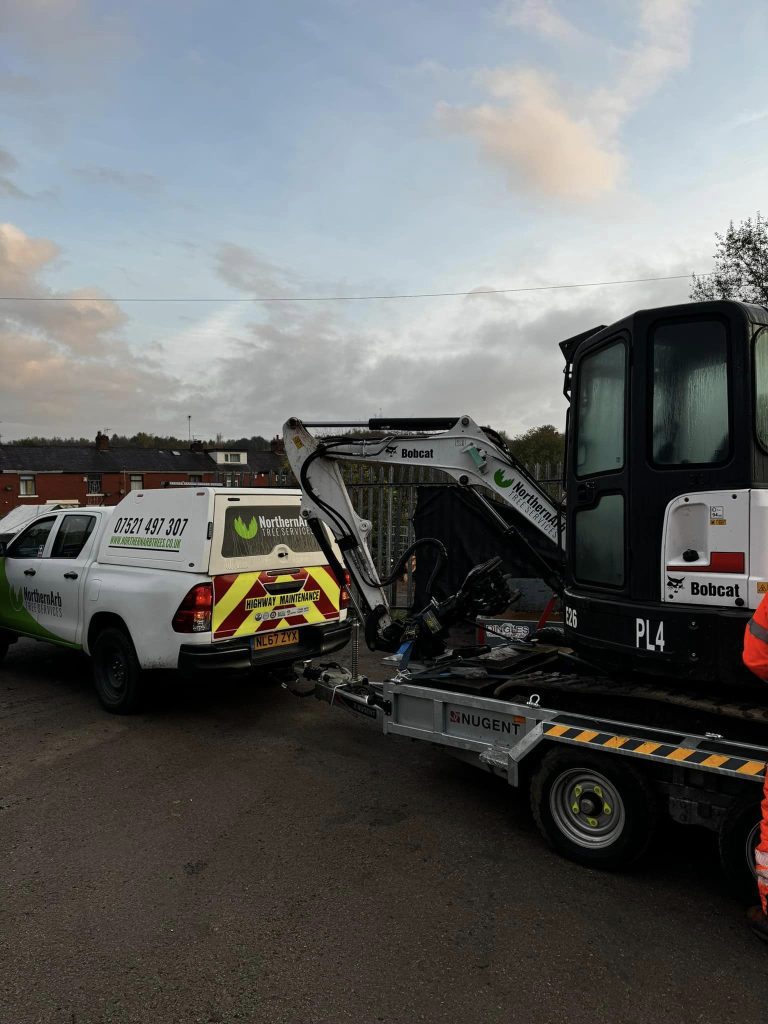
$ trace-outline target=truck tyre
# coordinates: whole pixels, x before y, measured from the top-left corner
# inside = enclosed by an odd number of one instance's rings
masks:
[[[137,712],[141,706],[143,673],[138,661],[134,646],[128,634],[118,627],[107,627],[98,634],[91,650],[94,678],[97,694],[102,706],[109,712],[116,714],[129,714]]]
[[[10,631],[2,629],[0,632],[0,664],[3,661],[11,645],[17,641],[18,637],[16,634]]]
[[[531,800],[533,815],[541,833],[554,850],[568,859],[593,868],[616,869],[628,866],[641,858],[648,849],[657,825],[658,811],[653,792],[644,777],[631,766],[612,758],[578,750],[553,749],[544,757],[531,783]]]
[[[744,794],[733,802],[724,819],[719,832],[719,849],[721,863],[729,886],[737,897],[746,903],[756,903],[758,898],[754,856],[754,852],[760,838],[759,834],[761,817],[761,794],[756,786],[753,794]]]

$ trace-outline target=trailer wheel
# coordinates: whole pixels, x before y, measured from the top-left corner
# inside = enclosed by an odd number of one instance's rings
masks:
[[[97,695],[104,709],[115,714],[131,714],[139,711],[142,695],[142,685],[143,675],[132,641],[126,632],[119,628],[110,626],[102,630],[97,636],[92,647],[93,672]]]
[[[756,793],[734,801],[724,820],[719,833],[719,849],[721,863],[729,885],[736,896],[745,902],[754,903],[757,899],[757,885],[754,853],[760,839],[760,825],[761,817],[760,794]]]
[[[631,865],[646,852],[655,831],[658,815],[654,794],[644,777],[631,766],[619,761],[587,752],[554,749],[545,756],[531,784],[531,801],[534,818],[545,839],[561,855],[580,864],[597,868],[614,869]]]

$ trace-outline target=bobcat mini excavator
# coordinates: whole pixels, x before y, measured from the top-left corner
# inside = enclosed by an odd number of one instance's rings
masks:
[[[381,437],[314,438],[300,421],[290,419],[284,429],[286,453],[303,491],[303,511],[309,522],[324,520],[334,534],[365,606],[366,636],[371,646],[389,650],[399,647],[404,627],[393,624],[366,542],[371,525],[355,515],[337,464],[344,461],[437,468],[455,478],[512,545],[524,545],[563,600],[566,646],[607,671],[666,677],[679,685],[698,680],[722,688],[757,683],[742,667],[740,655],[744,626],[768,588],[768,308],[727,301],[689,304],[639,312],[608,327],[600,326],[559,344],[566,361],[564,394],[568,400],[565,504],[557,506],[509,451],[500,436],[465,416],[425,419],[373,419],[358,425],[381,433]],[[442,611],[433,603],[410,628],[417,650],[435,651],[432,635],[458,618],[510,603],[499,574],[488,567],[468,584],[472,597]],[[534,550],[523,533],[500,518],[490,495],[541,536]]]
[[[561,342],[567,403],[565,501],[555,503],[511,454],[500,435],[465,416],[309,425],[366,428],[365,436],[314,436],[302,421],[290,418],[284,427],[285,450],[302,490],[302,511],[340,579],[345,569],[335,561],[320,524],[330,527],[354,583],[368,646],[400,654],[398,673],[383,684],[360,683],[339,668],[303,666],[304,677],[316,681],[317,695],[383,720],[383,730],[439,742],[520,784],[523,760],[531,766],[534,812],[548,840],[570,858],[589,863],[619,863],[627,835],[600,796],[609,782],[627,808],[639,783],[664,787],[672,816],[721,830],[721,846],[736,843],[738,863],[753,840],[759,794],[752,784],[746,798],[732,779],[761,780],[768,756],[768,694],[741,664],[744,626],[768,589],[768,308],[718,300],[645,310]],[[519,643],[487,651],[444,651],[448,626],[480,615],[496,615],[510,604],[510,591],[498,558],[472,569],[459,593],[432,598],[403,621],[394,620],[367,544],[372,525],[355,514],[339,468],[342,462],[435,468],[447,474],[468,494],[503,545],[523,546],[562,600],[565,624],[561,644]],[[582,745],[598,743],[606,766],[598,772],[588,755],[578,760],[580,778],[542,767]],[[419,541],[437,551],[436,569],[445,554],[437,541]]]

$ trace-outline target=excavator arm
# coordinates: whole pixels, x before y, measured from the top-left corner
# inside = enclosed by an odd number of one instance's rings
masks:
[[[499,528],[506,539],[524,543],[534,561],[540,562],[542,576],[557,590],[561,584],[557,567],[562,560],[563,513],[511,453],[498,434],[475,423],[469,416],[424,419],[373,419],[360,423],[305,423],[292,417],[283,427],[286,455],[302,490],[302,514],[313,529],[332,565],[335,559],[319,523],[325,523],[334,535],[364,605],[363,614],[369,646],[393,650],[410,641],[427,656],[438,651],[446,627],[459,619],[504,609],[511,601],[499,557],[472,569],[459,592],[442,602],[432,599],[428,606],[404,623],[392,621],[384,586],[392,578],[380,579],[370,553],[371,523],[356,514],[340,471],[341,462],[435,468],[449,475],[461,486],[473,491],[485,514]],[[485,494],[489,490],[538,532],[546,557],[530,545]],[[369,436],[314,436],[307,427],[360,428],[376,433]],[[424,541],[416,543],[439,545],[439,541]]]

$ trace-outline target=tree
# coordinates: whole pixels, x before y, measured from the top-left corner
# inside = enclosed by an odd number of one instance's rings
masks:
[[[690,298],[694,300],[723,299],[735,299],[746,302],[768,304],[768,221],[758,212],[755,218],[747,218],[737,226],[731,221],[725,235],[716,233],[715,269],[711,274],[698,277],[694,274]]]
[[[510,439],[508,445],[513,454],[520,460],[530,466],[538,464],[542,465],[548,463],[553,466],[564,461],[564,434],[551,424],[546,424],[541,426],[531,428],[527,431]]]

